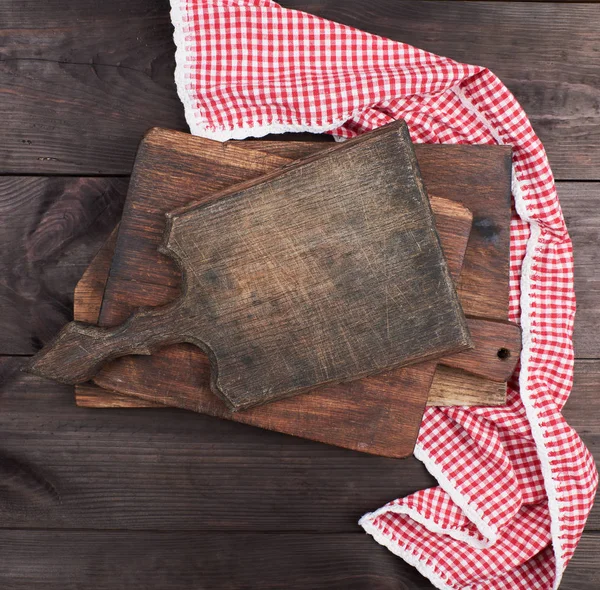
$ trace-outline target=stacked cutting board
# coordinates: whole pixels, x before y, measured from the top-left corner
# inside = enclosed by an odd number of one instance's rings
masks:
[[[75,296],[75,319],[105,327],[121,325],[138,307],[166,309],[139,313],[107,337],[79,328],[73,336],[64,332],[49,348],[69,350],[61,357],[43,356],[46,372],[72,364],[79,372],[76,382],[91,375],[93,381],[76,386],[77,404],[96,407],[175,406],[370,453],[400,458],[412,452],[425,402],[435,405],[497,405],[504,402],[507,381],[519,356],[519,329],[508,322],[508,260],[510,208],[510,148],[499,146],[414,146],[418,163],[435,220],[433,235],[418,195],[425,194],[417,182],[413,187],[405,126],[398,123],[341,148],[324,142],[245,141],[222,144],[167,130],[153,129],[141,143],[119,232],[105,244],[78,285]],[[117,358],[86,374],[86,354],[101,342],[101,358]],[[411,186],[411,211],[397,210],[396,186]],[[364,198],[373,182],[383,183],[391,197],[379,188],[376,202]],[[286,295],[301,292],[306,284],[308,294],[299,310],[297,297],[286,309]],[[296,259],[301,250],[303,273],[299,284]],[[123,333],[143,336],[123,344]],[[191,315],[196,323],[193,338],[188,327]],[[269,252],[257,263],[256,250]],[[400,166],[406,155],[409,174]],[[437,247],[440,243],[445,257],[439,259]],[[167,319],[155,329],[158,315]],[[411,226],[401,236],[397,228]],[[116,333],[120,349],[114,354]]]

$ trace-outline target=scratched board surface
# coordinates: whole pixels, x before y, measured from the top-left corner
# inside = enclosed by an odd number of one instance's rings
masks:
[[[91,404],[89,396],[95,394],[101,405],[131,407],[136,402],[165,404],[351,449],[389,457],[403,457],[412,452],[419,426],[419,420],[430,385],[435,367],[430,363],[423,363],[348,383],[324,386],[303,395],[281,400],[240,412],[232,412],[209,388],[210,369],[206,357],[194,346],[177,345],[163,349],[150,357],[125,357],[114,362],[95,377],[94,381],[107,389],[88,384],[77,388],[78,404]],[[472,222],[470,212],[456,202],[433,198],[432,204],[440,237],[453,277],[457,277],[461,267]],[[76,319],[96,324],[114,246],[111,239],[94,260],[77,286],[75,297]],[[496,395],[502,388],[499,403],[504,399],[505,384],[494,383]],[[128,393],[115,403],[110,390]],[[444,403],[452,402],[444,390]],[[464,386],[457,390],[463,395]]]
[[[70,323],[33,359],[28,368],[36,374],[67,383],[80,383],[94,376],[102,362],[130,354],[148,354],[164,345],[187,341],[207,352],[211,365],[211,389],[236,411],[309,390],[322,384],[344,382],[466,350],[474,345],[443,253],[406,124],[399,121],[294,162],[271,173],[213,195],[210,202],[191,205],[168,213],[161,251],[175,258],[182,271],[182,296],[165,306],[136,311],[123,326],[107,329]],[[174,161],[170,176],[175,184],[177,167]],[[133,185],[141,175],[137,167]]]
[[[125,357],[109,364],[93,380],[106,389],[88,386],[76,388],[78,404],[99,407],[138,407],[159,402],[333,444],[389,456],[402,456],[411,445],[411,405],[418,404],[417,388],[429,383],[412,368],[381,379],[329,386],[325,390],[233,414],[209,391],[209,367],[205,355],[195,346],[173,345],[148,356]],[[164,296],[176,296],[180,274],[170,259],[157,253],[157,239],[165,229],[163,212],[200,194],[198,203],[210,198],[211,189],[243,176],[264,173],[266,167],[283,166],[298,158],[328,147],[324,142],[233,142],[222,144],[167,130],[153,130],[144,140],[119,233],[119,254],[113,257],[110,294],[104,298],[105,323],[112,324],[123,320],[105,312],[118,313],[126,306],[151,306],[165,301]],[[468,250],[452,246],[463,232],[470,232],[471,213],[456,201],[432,197],[432,205],[447,261],[457,275],[467,255],[488,262],[476,268],[489,274],[477,282],[487,285],[476,300],[480,309],[494,317],[506,302],[509,275],[500,273],[507,268],[510,171],[510,148],[498,146],[416,146],[427,183],[451,198],[464,198],[463,182],[470,182],[473,195],[469,200],[488,227],[502,228],[494,234],[471,233]],[[496,405],[504,402],[505,385],[446,367],[437,368],[428,399],[436,405]],[[111,255],[107,261],[95,263],[78,286],[75,299],[77,320],[96,324]],[[174,167],[179,171],[176,176],[165,173]],[[114,390],[127,393],[126,397],[113,394]]]

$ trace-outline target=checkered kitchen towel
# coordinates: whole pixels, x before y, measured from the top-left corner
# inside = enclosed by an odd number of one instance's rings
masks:
[[[486,408],[429,408],[425,413],[415,452],[440,485],[402,498],[362,517],[360,524],[373,538],[422,572],[440,589],[555,589],[579,539],[593,501],[597,476],[591,455],[560,414],[572,386],[573,360],[571,337],[575,309],[571,245],[557,198],[553,178],[542,146],[519,104],[501,82],[485,68],[464,64],[300,12],[284,9],[270,0],[171,0],[177,50],[176,81],[192,133],[219,140],[288,131],[330,132],[337,138],[348,138],[400,118],[407,122],[414,142],[441,143],[508,144],[514,146],[514,211],[511,223],[510,318],[524,328],[521,368],[509,383],[507,407]]]

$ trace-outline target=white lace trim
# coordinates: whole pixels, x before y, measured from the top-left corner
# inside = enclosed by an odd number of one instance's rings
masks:
[[[196,126],[196,122],[195,111],[196,107],[192,92],[189,92],[188,84],[186,78],[186,60],[187,54],[185,37],[186,35],[186,21],[187,17],[184,10],[185,0],[170,0],[171,8],[170,16],[172,24],[174,28],[174,40],[176,48],[175,55],[175,69],[174,76],[179,97],[184,106],[185,117],[192,134],[196,135],[201,131]]]
[[[532,291],[536,251],[540,245],[541,233],[539,225],[528,213],[525,190],[513,166],[512,187],[511,187],[517,213],[521,219],[529,223],[530,233],[521,269],[521,295],[520,299],[522,336],[521,369],[519,379],[520,393],[531,428],[539,459],[540,459],[551,520],[551,535],[556,564],[556,572],[553,589],[558,588],[566,565],[564,561],[559,516],[559,500],[557,496],[557,482],[554,478],[543,429],[529,390],[529,376],[533,342],[535,334],[531,321],[531,311],[534,298]],[[492,134],[498,143],[503,143],[493,127],[465,95],[461,88],[457,87],[453,90],[464,105]]]

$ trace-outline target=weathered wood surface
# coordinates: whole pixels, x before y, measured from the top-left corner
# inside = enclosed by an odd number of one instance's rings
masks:
[[[479,406],[486,405],[491,406],[506,404],[506,388],[505,384],[482,379],[463,371],[437,365],[427,399],[427,406]],[[124,394],[109,390],[90,382],[75,386],[76,392],[76,404],[82,407],[95,408],[150,408],[163,407],[163,404],[155,400],[137,398],[132,395],[138,392],[138,384],[134,382],[133,386],[128,386],[130,394]],[[122,390],[126,384],[120,383],[115,389]],[[110,380],[115,376],[111,375]]]
[[[172,261],[156,252],[166,223],[162,214],[177,204],[182,204],[236,181],[257,175],[270,166],[278,166],[272,154],[290,158],[302,157],[324,148],[324,144],[312,142],[235,142],[221,145],[185,134],[162,131],[149,135],[155,140],[146,143],[143,156],[148,163],[141,179],[132,183],[103,302],[101,324],[114,325],[125,320],[135,307],[163,304],[177,297],[180,273]],[[468,203],[475,215],[475,226],[470,238],[458,287],[463,308],[477,316],[506,319],[508,307],[507,275],[508,271],[508,232],[510,169],[510,149],[497,146],[438,146],[416,145],[421,170],[430,193]],[[204,399],[206,376],[199,378],[193,367],[207,362],[204,356],[192,347],[181,346],[161,351],[151,358],[131,357],[109,365],[95,379],[104,388],[132,394],[142,391],[146,400],[152,393],[151,385],[159,383],[176,405],[190,406],[194,392]],[[441,373],[434,382],[433,400],[444,398],[444,404],[464,402],[501,403],[505,396],[505,389],[473,377],[468,378],[469,387],[461,387],[453,373]],[[86,387],[81,396],[77,388],[78,403],[89,406],[103,406],[99,389]],[[170,160],[176,160],[179,173],[176,180],[163,173]],[[443,242],[458,233],[442,224],[437,225]],[[245,150],[257,150],[271,154],[257,160]],[[451,247],[447,253],[449,265],[457,264]],[[112,396],[105,403],[113,407],[120,399]],[[441,214],[441,200],[435,200],[434,207]],[[154,359],[168,354],[168,361],[159,358],[153,368]],[[180,395],[186,397],[178,404],[174,401]],[[124,405],[132,407],[129,399]]]
[[[230,590],[247,590],[250,579],[252,588],[272,588],[330,590],[356,590],[364,588],[386,590],[434,590],[434,586],[384,548],[374,544],[371,538],[363,534],[276,533],[218,534],[205,535],[200,532],[173,532],[167,533],[120,531],[34,531],[20,530],[0,532],[0,543],[3,548],[3,568],[0,574],[0,582],[12,590],[30,590],[34,588],[81,588],[99,590],[127,590],[132,587],[142,587],[148,590],[176,590],[198,588],[226,588]],[[600,551],[600,534],[586,533],[582,540],[560,586],[561,590],[594,590],[598,587],[597,556]]]
[[[31,354],[52,337],[72,316],[73,291],[77,282],[102,242],[107,238],[120,216],[128,184],[126,179],[109,178],[23,177],[0,177],[0,354]]]
[[[82,275],[74,290],[73,313],[73,320],[90,324],[97,324],[105,288],[116,243],[118,225],[95,256]]]
[[[185,342],[198,346],[210,359],[211,388],[234,412],[294,395],[324,384],[346,382],[469,349],[473,345],[435,227],[435,223],[406,124],[397,122],[293,163],[270,174],[212,196],[211,201],[191,205],[169,213],[161,251],[175,259],[182,272],[182,295],[167,306],[135,312],[122,327],[103,329],[74,322],[66,326],[53,341],[34,358],[28,368],[33,372],[68,384],[88,381],[104,361],[131,354],[148,354],[166,345]],[[131,184],[144,183],[148,165],[142,147]],[[410,431],[415,433],[422,415],[414,413]],[[171,162],[171,175],[179,168],[175,160]],[[428,397],[422,395],[421,412]]]
[[[46,531],[9,530],[0,532],[0,544],[3,548],[3,567],[0,573],[0,583],[12,590],[30,590],[34,588],[81,588],[99,590],[127,590],[133,586],[151,590],[175,590],[199,588],[226,588],[230,590],[245,590],[249,588],[285,588],[291,590],[357,590],[365,588],[383,590],[434,590],[434,586],[384,548],[375,544],[369,536],[362,534],[278,533],[212,534],[208,536],[202,532],[66,531]],[[600,551],[600,534],[586,533],[582,540],[560,586],[561,590],[596,590],[598,583],[597,556]]]
[[[75,407],[72,388],[20,372],[26,358],[0,358],[0,381],[2,385],[2,411],[0,415],[1,449],[0,466],[6,475],[1,481],[0,507],[3,527],[52,528],[106,528],[254,531],[356,531],[357,517],[395,497],[433,485],[433,480],[415,458],[400,460],[372,456],[190,412],[168,408],[157,410],[101,410]]]
[[[168,409],[138,412],[89,410],[73,407],[72,390],[18,373],[23,360],[6,358],[1,360],[0,381],[3,402],[0,418],[3,489],[0,498],[5,527],[190,529],[201,531],[202,527],[252,530],[301,530],[354,532],[356,516],[397,496],[434,485],[418,461],[407,459],[400,461],[369,457],[268,432]],[[575,244],[578,303],[576,350],[591,358],[599,356],[598,331],[585,325],[600,302],[600,291],[595,288],[597,242],[593,228],[585,224],[599,207],[599,191],[594,183],[559,183],[559,194]],[[12,219],[27,218],[22,223],[49,227],[53,208],[48,206],[64,192],[73,196],[69,211],[90,208],[86,194],[75,189],[79,182],[89,183],[92,179],[14,177],[3,179],[14,194],[26,194],[33,204],[16,210],[5,209],[3,232],[10,228],[8,211],[13,211]],[[600,452],[599,398],[600,364],[593,361],[577,361],[574,389],[564,414],[597,457]],[[77,224],[55,225],[55,246],[44,258],[53,270],[56,261],[86,260],[106,237],[94,227],[82,235]],[[597,590],[597,548],[586,536],[567,571],[563,586],[575,590]],[[56,288],[40,290],[29,288],[18,295],[32,305],[61,311],[57,326],[69,318],[73,285],[59,280],[51,269],[47,275]],[[2,316],[8,328],[1,333],[0,341],[4,354],[19,353],[22,334],[30,353],[40,333],[9,305]],[[93,179],[97,198],[123,202],[126,181],[112,179]],[[62,575],[77,575],[77,562],[55,570],[49,557],[45,569],[58,577],[47,580],[46,588],[64,588]],[[20,267],[31,233],[2,262],[5,269]],[[389,583],[398,585],[413,569],[396,559]],[[84,535],[76,539],[79,546],[97,559],[96,545]],[[123,570],[96,576],[96,584],[113,585]],[[105,209],[97,219],[102,228],[116,222],[116,213]],[[600,530],[600,506],[595,507],[588,523],[588,531]],[[61,503],[45,499],[52,487],[60,489]],[[11,573],[17,573],[23,561],[10,559]],[[7,191],[3,193],[3,208],[9,204]],[[34,539],[30,545],[42,551]],[[148,547],[161,547],[148,540]],[[258,497],[259,486],[265,495]]]
[[[0,504],[5,526],[35,530],[2,531],[3,567],[0,579],[23,588],[35,588],[37,577],[46,572],[46,588],[63,588],[67,574],[86,588],[110,583],[128,572],[141,576],[147,558],[154,562],[170,552],[164,541],[180,534],[201,562],[185,560],[187,568],[160,567],[186,576],[194,588],[204,579],[206,555],[213,555],[202,539],[224,536],[236,547],[236,539],[257,535],[252,542],[257,551],[270,545],[270,538],[282,540],[282,531],[293,531],[322,549],[324,562],[287,557],[285,548],[280,555],[293,575],[280,572],[276,579],[286,587],[303,581],[308,588],[326,572],[326,565],[351,555],[360,565],[356,588],[372,587],[370,576],[378,572],[392,589],[409,580],[408,588],[419,587],[420,579],[401,560],[379,561],[390,553],[375,544],[358,554],[351,549],[358,538],[373,541],[356,529],[356,515],[393,497],[433,484],[419,463],[412,459],[397,461],[372,457],[173,410],[135,412],[87,410],[73,407],[71,389],[19,373],[20,359],[2,359],[1,364],[3,408],[0,418],[3,440],[0,462],[4,475]],[[588,417],[600,416],[596,391],[600,363],[587,361],[577,364],[575,391],[564,412],[592,449],[598,449],[600,423]],[[568,570],[564,584],[566,588],[595,590],[597,545],[593,533],[587,533]],[[238,569],[232,573],[218,561],[214,571],[215,587],[220,587],[221,575],[237,581]],[[600,529],[599,512],[596,507],[588,526],[589,531]],[[319,543],[336,534],[339,541],[329,550]],[[128,550],[123,552],[116,535],[127,535]],[[375,561],[371,575],[359,556]],[[331,586],[337,583],[337,565],[331,571]],[[54,543],[42,543],[44,535],[53,535]],[[131,532],[109,530],[117,528],[138,529]],[[174,549],[187,555],[182,543]],[[146,557],[137,558],[136,545]],[[44,531],[40,528],[80,529]],[[97,584],[88,581],[87,576],[96,576]],[[164,588],[159,575],[156,588]],[[252,575],[269,576],[259,570]]]
[[[575,351],[577,358],[600,358],[600,260],[599,256],[600,246],[600,183],[559,183],[558,191],[564,216],[573,244],[575,267],[575,284],[577,307],[574,336]]]
[[[100,321],[102,325],[113,326],[124,322],[136,306],[165,304],[177,297],[182,274],[172,260],[158,252],[165,226],[164,212],[242,181],[257,177],[280,166],[282,158],[297,159],[324,149],[324,144],[312,142],[233,142],[217,144],[185,134],[158,132],[146,142],[144,155],[147,164],[143,177],[135,182],[129,194],[104,299]],[[508,290],[497,286],[505,283],[508,270],[510,177],[511,149],[505,146],[461,146],[415,145],[419,166],[429,193],[438,197],[460,202],[472,212],[474,218],[473,229],[457,287],[464,310],[469,315],[506,321],[508,312]],[[166,173],[170,160],[177,161],[178,173],[176,180]],[[266,154],[258,160],[245,151],[257,149]],[[132,297],[131,288],[138,290]]]
[[[159,533],[151,532],[4,531],[0,533],[0,544],[3,548],[3,567],[0,573],[0,584],[12,590],[29,590],[43,587],[106,590],[127,590],[132,587],[153,590],[232,589],[285,588],[291,590],[356,590],[364,588],[398,590],[431,589],[431,585],[416,572],[398,566],[393,555],[364,534],[274,533],[216,534],[210,537],[202,533],[190,532]]]
[[[72,388],[44,380],[19,372],[26,358],[0,358],[0,379],[2,394],[0,466],[3,472],[0,506],[4,527],[167,530],[290,531],[355,532],[357,518],[391,499],[434,485],[434,481],[414,457],[401,460],[375,457],[177,409],[109,410],[78,408],[73,403]],[[586,444],[596,453],[600,444],[600,399],[597,394],[600,361],[577,361],[574,392],[564,411],[567,420],[577,428]],[[589,530],[600,530],[600,505],[595,506],[589,522]]]
[[[429,392],[427,405],[444,407],[451,406],[493,406],[506,404],[507,392],[506,384],[485,379],[463,370],[454,368],[438,363]]]
[[[0,110],[3,122],[0,146],[0,171],[7,173],[129,174],[137,145],[145,131],[154,125],[186,130],[182,107],[177,98],[173,80],[174,54],[168,0],[130,0],[124,10],[121,0],[30,0],[5,0],[0,8],[3,52],[0,62]],[[530,116],[538,134],[546,145],[555,174],[562,179],[594,179],[600,164],[600,115],[596,107],[600,91],[596,79],[600,58],[596,50],[598,5],[518,2],[452,2],[379,0],[368,5],[340,0],[313,3],[306,0],[284,0],[286,6],[304,10],[463,61],[488,66],[508,85]]]

